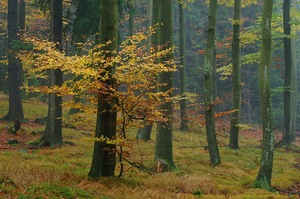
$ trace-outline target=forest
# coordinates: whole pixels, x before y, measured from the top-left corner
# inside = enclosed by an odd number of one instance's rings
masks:
[[[300,122],[298,88],[300,56],[300,0],[48,0],[0,0],[0,198],[71,198],[119,199],[128,198],[230,198],[234,199],[267,198],[280,198],[293,199],[300,198]]]

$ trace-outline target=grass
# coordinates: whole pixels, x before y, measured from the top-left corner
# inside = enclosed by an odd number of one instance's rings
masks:
[[[93,142],[81,139],[87,136],[80,130],[64,128],[63,132],[64,140],[74,142],[75,146],[66,145],[62,148],[54,149],[47,148],[43,149],[2,150],[0,154],[0,198],[17,198],[21,199],[34,198],[100,198],[104,199],[143,198],[228,198],[246,199],[255,198],[292,198],[292,196],[285,196],[278,193],[250,188],[255,179],[259,168],[261,152],[259,139],[244,136],[240,136],[240,150],[235,151],[227,148],[228,134],[218,133],[222,163],[219,167],[210,167],[208,151],[204,147],[207,141],[203,132],[191,132],[183,133],[175,130],[173,140],[174,160],[178,168],[177,171],[152,175],[141,171],[125,163],[125,170],[123,178],[102,178],[97,181],[89,179],[87,175],[91,163]],[[299,162],[299,153],[294,152],[279,148],[275,152],[272,186],[283,189],[300,182],[299,170],[293,166]],[[155,132],[152,133],[152,139],[148,142],[138,142],[134,139],[136,131],[132,130],[128,136],[132,141],[131,145],[127,147],[128,151],[135,154],[130,154],[126,157],[132,160],[141,161],[150,168],[154,167],[153,159],[155,140]],[[27,119],[32,122],[35,117],[46,116],[47,107],[43,103],[26,100],[24,104],[24,112]],[[8,105],[6,95],[0,94],[0,116],[5,115]],[[25,134],[35,130],[41,130],[45,127],[24,125],[20,133]],[[0,122],[0,131],[6,127],[6,123]],[[116,172],[120,171],[118,166]]]

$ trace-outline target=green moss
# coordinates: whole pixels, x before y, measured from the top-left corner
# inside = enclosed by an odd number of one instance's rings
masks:
[[[269,183],[267,182],[267,178],[264,176],[259,176],[254,182],[252,186],[252,188],[259,188],[264,189],[269,191],[270,189]]]

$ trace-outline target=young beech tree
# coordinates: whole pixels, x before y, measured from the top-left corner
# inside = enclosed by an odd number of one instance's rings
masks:
[[[208,21],[207,38],[206,52],[205,56],[204,71],[204,94],[205,116],[206,128],[208,147],[210,158],[210,163],[213,167],[222,163],[220,158],[219,151],[217,143],[215,127],[215,117],[214,119],[215,111],[215,103],[216,99],[215,92],[216,88],[214,75],[215,67],[214,59],[215,55],[215,40],[216,22],[217,4],[217,0],[210,0],[209,7]]]
[[[159,85],[157,81],[156,76],[161,73],[175,72],[175,68],[157,62],[157,60],[173,54],[172,48],[158,51],[154,54],[149,52],[147,43],[148,37],[140,33],[129,38],[120,45],[118,53],[108,58],[108,53],[111,54],[116,51],[111,52],[104,47],[111,45],[111,40],[104,44],[99,44],[87,51],[81,56],[66,56],[62,53],[55,50],[55,45],[49,43],[32,40],[35,46],[31,54],[22,53],[23,60],[27,67],[34,67],[25,74],[41,77],[48,75],[45,71],[47,71],[51,68],[59,68],[66,74],[70,74],[75,78],[64,82],[63,86],[42,87],[29,87],[28,90],[48,93],[53,92],[67,96],[76,95],[81,97],[80,104],[73,101],[67,102],[64,104],[81,109],[79,115],[83,123],[94,124],[94,115],[100,113],[104,114],[119,113],[119,116],[114,124],[105,120],[101,120],[108,122],[99,127],[97,126],[102,123],[97,117],[96,134],[99,137],[90,138],[90,141],[96,141],[95,145],[106,146],[106,148],[98,151],[99,157],[104,157],[102,153],[109,153],[114,158],[117,152],[120,163],[127,158],[123,156],[125,146],[133,145],[126,138],[126,133],[130,127],[137,127],[137,121],[146,121],[150,123],[166,123],[164,112],[159,108],[166,103],[170,101],[170,91],[162,92],[154,92]],[[115,98],[115,104],[111,107],[107,108],[102,112],[97,111],[98,103],[111,102]],[[104,173],[113,175],[115,169],[106,167],[102,168]],[[104,134],[108,132],[109,128],[117,129],[114,137]],[[117,65],[113,74],[109,75],[108,70]],[[115,85],[107,85],[108,80],[113,80]],[[107,97],[106,101],[99,100],[99,96]],[[101,135],[97,134],[98,129],[103,130]],[[173,60],[168,60],[171,65],[175,66]],[[95,175],[88,174],[92,177],[96,179],[98,174],[94,176]],[[107,164],[102,159],[100,164]],[[104,125],[108,125],[105,129],[101,129]],[[96,173],[100,166],[94,169]],[[117,90],[118,86],[122,89]]]
[[[270,86],[270,79],[269,74],[271,63],[271,54],[272,50],[271,45],[271,30],[272,14],[273,0],[264,0],[263,6],[262,25],[262,41],[260,62],[259,71],[259,85],[261,108],[261,112],[263,132],[262,153],[261,163],[259,172],[253,186],[259,188],[263,188],[269,190],[270,188],[272,173],[273,164],[274,144],[273,120],[272,111],[271,95]]]

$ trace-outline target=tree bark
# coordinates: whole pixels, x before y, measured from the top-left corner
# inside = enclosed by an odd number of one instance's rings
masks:
[[[162,160],[168,164],[168,169],[172,170],[176,168],[173,158],[172,136],[173,126],[173,102],[169,101],[164,103],[160,108],[163,112],[166,121],[157,124],[156,136],[155,155],[155,161],[157,162]],[[161,46],[165,49],[173,47],[173,35],[172,12],[172,0],[159,1],[161,10],[161,20],[162,24],[160,28],[159,37],[159,42]],[[159,92],[164,92],[168,91],[173,88],[174,75],[173,72],[164,72],[159,75],[158,80],[160,84],[166,84],[159,87]],[[165,62],[173,58],[173,53],[169,54],[160,60],[164,65],[168,65],[172,67],[169,63]],[[172,92],[169,97],[173,96]]]
[[[149,5],[151,8],[150,21],[150,25],[151,25],[153,29],[155,25],[156,29],[157,28],[155,33],[152,34],[150,38],[150,49],[151,47],[154,53],[156,52],[159,45],[159,40],[160,24],[161,22],[159,21],[161,12],[160,9],[159,0],[149,0]],[[138,132],[137,133],[137,139],[141,139],[145,141],[150,140],[151,138],[151,133],[153,125],[154,124],[149,124],[145,122],[143,123],[143,127],[139,128]],[[156,89],[152,92],[156,92],[157,89]]]
[[[290,10],[290,0],[284,0],[283,5],[283,17],[284,35],[285,33],[284,42],[284,46],[285,66],[284,87],[284,127],[282,144],[285,145],[291,145],[292,142],[294,137],[293,134],[295,134],[292,130],[292,97],[293,90],[292,85],[292,79],[293,61],[293,57],[291,40],[290,35],[291,37]]]
[[[232,114],[231,123],[230,133],[229,148],[235,149],[239,149],[239,137],[238,139],[239,131],[239,127],[238,125],[240,120],[241,100],[241,76],[240,55],[240,27],[241,5],[241,0],[235,0],[234,3],[233,31],[232,42],[232,59],[233,79],[232,83],[233,90],[232,109],[237,111]]]
[[[20,32],[25,32],[25,24],[26,8],[25,10],[26,6],[25,0],[19,0],[19,20],[18,24]]]
[[[22,66],[20,60],[17,59],[14,53],[14,46],[13,42],[19,39],[17,35],[18,31],[18,0],[8,0],[8,21],[7,25],[8,31],[8,46],[7,50],[8,54],[8,78],[9,100],[9,109],[7,115],[2,118],[2,119],[10,121],[18,120],[20,121],[24,120],[24,116],[22,102],[22,93],[20,88],[22,84]]]
[[[151,139],[151,133],[153,125],[153,123],[147,124],[148,123],[144,123],[144,126],[140,128],[139,129],[137,135],[137,139],[145,141],[147,141]]]
[[[204,69],[204,94],[205,116],[206,128],[208,147],[210,158],[210,165],[215,166],[221,164],[221,161],[218,148],[215,127],[215,120],[214,116],[215,112],[215,107],[214,103],[215,99],[215,92],[216,88],[214,76],[214,62],[215,52],[214,54],[215,46],[215,40],[216,22],[217,4],[217,0],[210,0],[209,7],[208,23],[207,36],[207,42],[205,58]]]
[[[292,42],[292,82],[291,87],[293,92],[292,93],[292,97],[291,102],[292,106],[291,124],[291,131],[290,129],[291,135],[290,133],[291,138],[290,139],[294,141],[296,140],[296,127],[297,121],[296,123],[297,117],[297,93],[298,95],[297,88],[298,90],[297,83],[297,72],[296,53],[296,47],[294,39]]]
[[[39,145],[42,146],[60,147],[63,145],[62,132],[62,96],[58,95],[52,92],[49,96],[48,108],[47,123],[44,134],[40,141]],[[56,43],[56,50],[61,50],[62,36],[62,0],[51,0],[51,40]],[[58,87],[62,86],[63,80],[63,72],[59,69],[51,69],[50,72],[49,82],[49,86],[58,86]]]
[[[271,51],[272,53],[271,44],[271,28],[272,14],[273,0],[264,0],[263,6],[262,27],[262,39],[261,54],[259,70],[259,87],[261,107],[261,112],[263,132],[262,153],[260,168],[256,179],[253,186],[259,188],[263,188],[269,190],[270,188],[272,173],[273,164],[274,144],[273,119],[272,112],[272,108],[270,86],[270,79],[269,74],[271,63]]]
[[[180,130],[183,131],[187,131],[188,129],[187,107],[187,99],[185,98],[186,88],[186,64],[185,49],[186,41],[185,43],[186,35],[186,30],[184,9],[183,8],[182,3],[178,2],[179,10],[179,41],[180,61],[179,71],[180,79],[180,94],[183,99],[180,100],[180,119],[181,117]]]
[[[134,11],[134,7],[133,3],[135,3],[131,0],[128,1],[129,11],[129,20],[128,18],[129,26],[129,36],[132,36],[134,32],[134,18],[135,14]]]
[[[112,42],[109,45],[105,46],[103,50],[110,51],[106,55],[107,60],[110,57],[114,56],[113,52],[117,50],[118,28],[118,0],[112,0],[108,1],[106,0],[100,0],[100,35],[99,40],[101,44],[110,41]],[[113,96],[112,97],[113,93],[109,93],[98,96],[98,103],[97,120],[96,127],[95,138],[103,137],[111,140],[116,138],[116,123],[117,115],[116,110],[113,109],[116,100]],[[114,176],[115,167],[116,161],[116,144],[109,144],[105,141],[101,142],[96,140],[94,143],[94,149],[92,163],[90,170],[88,175],[92,178],[96,179],[103,176]],[[115,70],[115,66],[111,66],[106,69],[110,77],[103,83],[109,87],[115,87],[115,80],[111,78]]]

